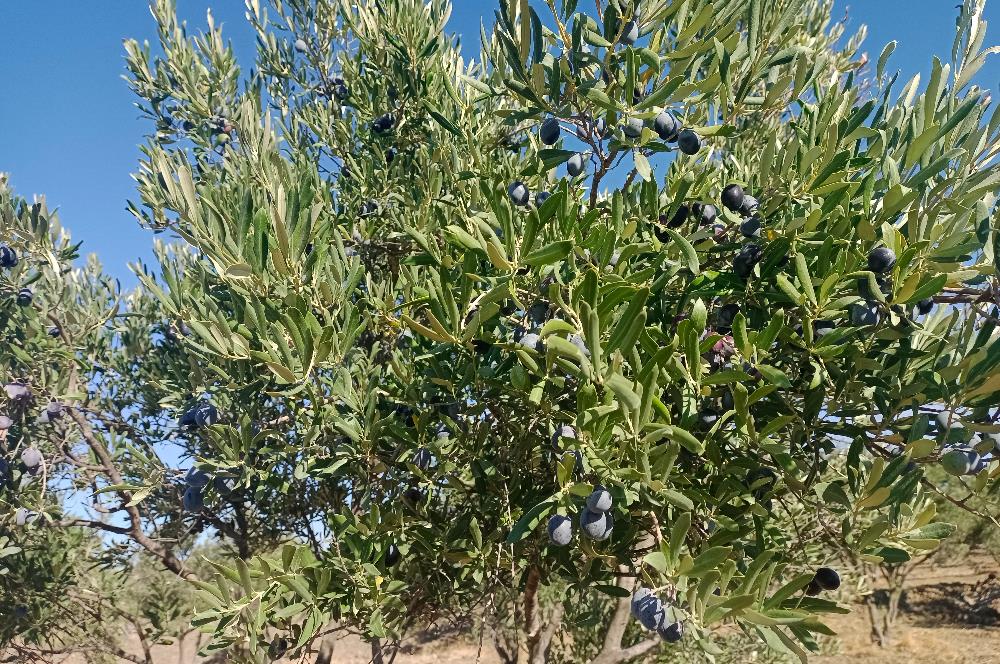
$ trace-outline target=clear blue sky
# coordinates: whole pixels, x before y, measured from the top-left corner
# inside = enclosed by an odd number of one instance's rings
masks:
[[[84,244],[84,252],[97,252],[111,273],[134,285],[125,263],[150,254],[151,235],[142,230],[124,208],[127,199],[136,197],[130,175],[138,163],[137,144],[149,127],[139,118],[124,80],[122,40],[127,37],[155,41],[155,30],[145,0],[102,0],[93,3],[74,0],[0,0],[0,171],[11,173],[13,183],[20,195],[46,194],[50,207],[58,207],[63,221]],[[868,24],[870,32],[865,47],[873,60],[890,39],[900,41],[889,69],[899,69],[907,76],[928,70],[933,53],[948,61],[958,0],[837,0],[837,17],[849,7],[850,25]],[[243,62],[253,57],[254,40],[243,19],[243,0],[178,0],[179,10],[193,29],[203,27],[206,8],[212,7],[217,20],[223,22]],[[461,34],[468,54],[478,54],[479,18],[493,15],[493,0],[455,0],[451,30]],[[996,90],[1000,74],[1000,60],[993,58],[977,77],[981,85]],[[994,0],[986,13],[992,23],[986,44],[1000,43],[1000,0]]]

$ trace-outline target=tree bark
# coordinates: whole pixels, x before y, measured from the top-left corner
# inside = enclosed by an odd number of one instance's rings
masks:
[[[865,596],[864,603],[867,610],[870,629],[870,633],[872,642],[881,647],[885,647],[888,645],[883,630],[881,619],[875,598],[873,592]]]
[[[561,625],[564,612],[564,606],[562,602],[558,602],[554,607],[551,613],[545,621],[545,625],[533,647],[531,654],[530,664],[545,664],[547,660],[549,648],[557,630]]]
[[[384,662],[381,644],[381,640],[377,638],[371,639],[371,649],[372,655],[371,664],[384,664]]]
[[[150,645],[141,625],[137,619],[133,618],[131,620],[134,627],[141,646],[146,664],[154,664]]]
[[[335,647],[335,640],[331,639],[324,639],[320,646],[315,664],[332,664],[333,660],[333,655]]]
[[[589,664],[618,664],[642,655],[656,647],[659,643],[659,639],[655,637],[647,639],[629,647],[623,647],[622,642],[631,614],[631,594],[635,584],[635,579],[631,577],[619,576],[616,585],[629,591],[629,595],[618,599],[607,630],[601,651]]]
[[[526,645],[529,664],[544,664],[547,647],[539,648],[542,634],[542,621],[540,603],[537,597],[540,583],[540,573],[536,565],[528,569],[523,600],[524,630],[526,637]]]

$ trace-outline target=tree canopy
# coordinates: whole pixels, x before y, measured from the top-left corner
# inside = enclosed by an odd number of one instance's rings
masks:
[[[964,0],[949,63],[935,57],[927,83],[888,72],[893,43],[873,62],[859,52],[863,38],[830,21],[830,0],[603,0],[585,8],[573,0],[503,0],[476,59],[467,62],[449,28],[446,0],[247,0],[247,16],[257,33],[257,58],[245,72],[214,22],[195,37],[178,20],[173,0],[153,1],[159,44],[126,42],[128,80],[150,125],[129,209],[157,240],[157,265],[134,265],[141,287],[124,294],[93,259],[80,266],[77,248],[42,202],[26,203],[0,184],[0,425],[2,609],[0,642],[43,653],[66,620],[52,606],[52,593],[82,581],[53,568],[59,556],[83,557],[127,577],[144,560],[196,587],[194,625],[212,637],[206,649],[257,662],[306,651],[331,630],[357,631],[381,647],[432,621],[472,616],[502,634],[496,646],[505,660],[620,662],[681,641],[719,654],[718,627],[729,623],[775,650],[804,658],[830,630],[822,616],[848,610],[835,596],[843,550],[868,563],[904,561],[949,536],[928,495],[957,503],[997,494],[1000,387],[997,191],[1000,116],[973,79],[987,56],[982,0]],[[590,624],[562,619],[597,600]],[[939,464],[957,479],[934,483],[924,469]],[[560,645],[554,634],[583,625],[586,633]],[[975,518],[996,522],[977,499]],[[25,566],[36,550],[47,568]]]

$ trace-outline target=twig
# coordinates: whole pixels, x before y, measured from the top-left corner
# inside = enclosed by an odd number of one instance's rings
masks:
[[[176,557],[174,553],[146,535],[142,527],[142,518],[136,505],[129,505],[132,499],[131,491],[123,490],[116,491],[123,501],[129,520],[128,534],[130,538],[160,560],[168,570],[186,579],[196,579],[195,573],[184,566],[183,562]],[[70,416],[80,428],[81,434],[97,458],[112,484],[124,484],[123,478],[103,443],[96,437],[90,423],[76,408],[68,408]]]

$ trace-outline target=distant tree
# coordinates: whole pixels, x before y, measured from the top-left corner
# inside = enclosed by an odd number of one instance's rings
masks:
[[[895,628],[906,604],[906,592],[911,589],[914,575],[948,567],[963,570],[968,575],[976,575],[978,565],[985,559],[997,563],[997,552],[1000,548],[1000,526],[997,522],[995,497],[969,491],[961,478],[949,477],[940,469],[932,469],[931,475],[937,488],[945,489],[945,493],[930,493],[916,511],[916,517],[921,525],[939,517],[956,528],[943,542],[934,539],[909,541],[906,551],[896,551],[875,559],[845,549],[848,563],[856,570],[864,583],[862,599],[869,623],[873,642],[884,647],[891,645],[895,637]],[[883,526],[876,517],[864,532],[876,532]]]
[[[149,659],[123,649],[123,630],[147,630],[165,615],[153,600],[133,610],[120,597],[135,577],[136,551],[146,553],[175,574],[189,574],[180,557],[183,532],[164,542],[161,529],[181,513],[175,490],[155,452],[163,431],[143,411],[143,405],[117,377],[151,348],[149,330],[134,334],[151,316],[133,301],[128,303],[94,258],[77,268],[78,247],[42,199],[30,203],[11,192],[5,174],[0,177],[0,424],[0,562],[0,652],[13,654],[16,661],[50,661],[56,653],[78,652],[96,662],[118,657],[146,663]],[[192,606],[189,601],[182,611],[188,624]]]

